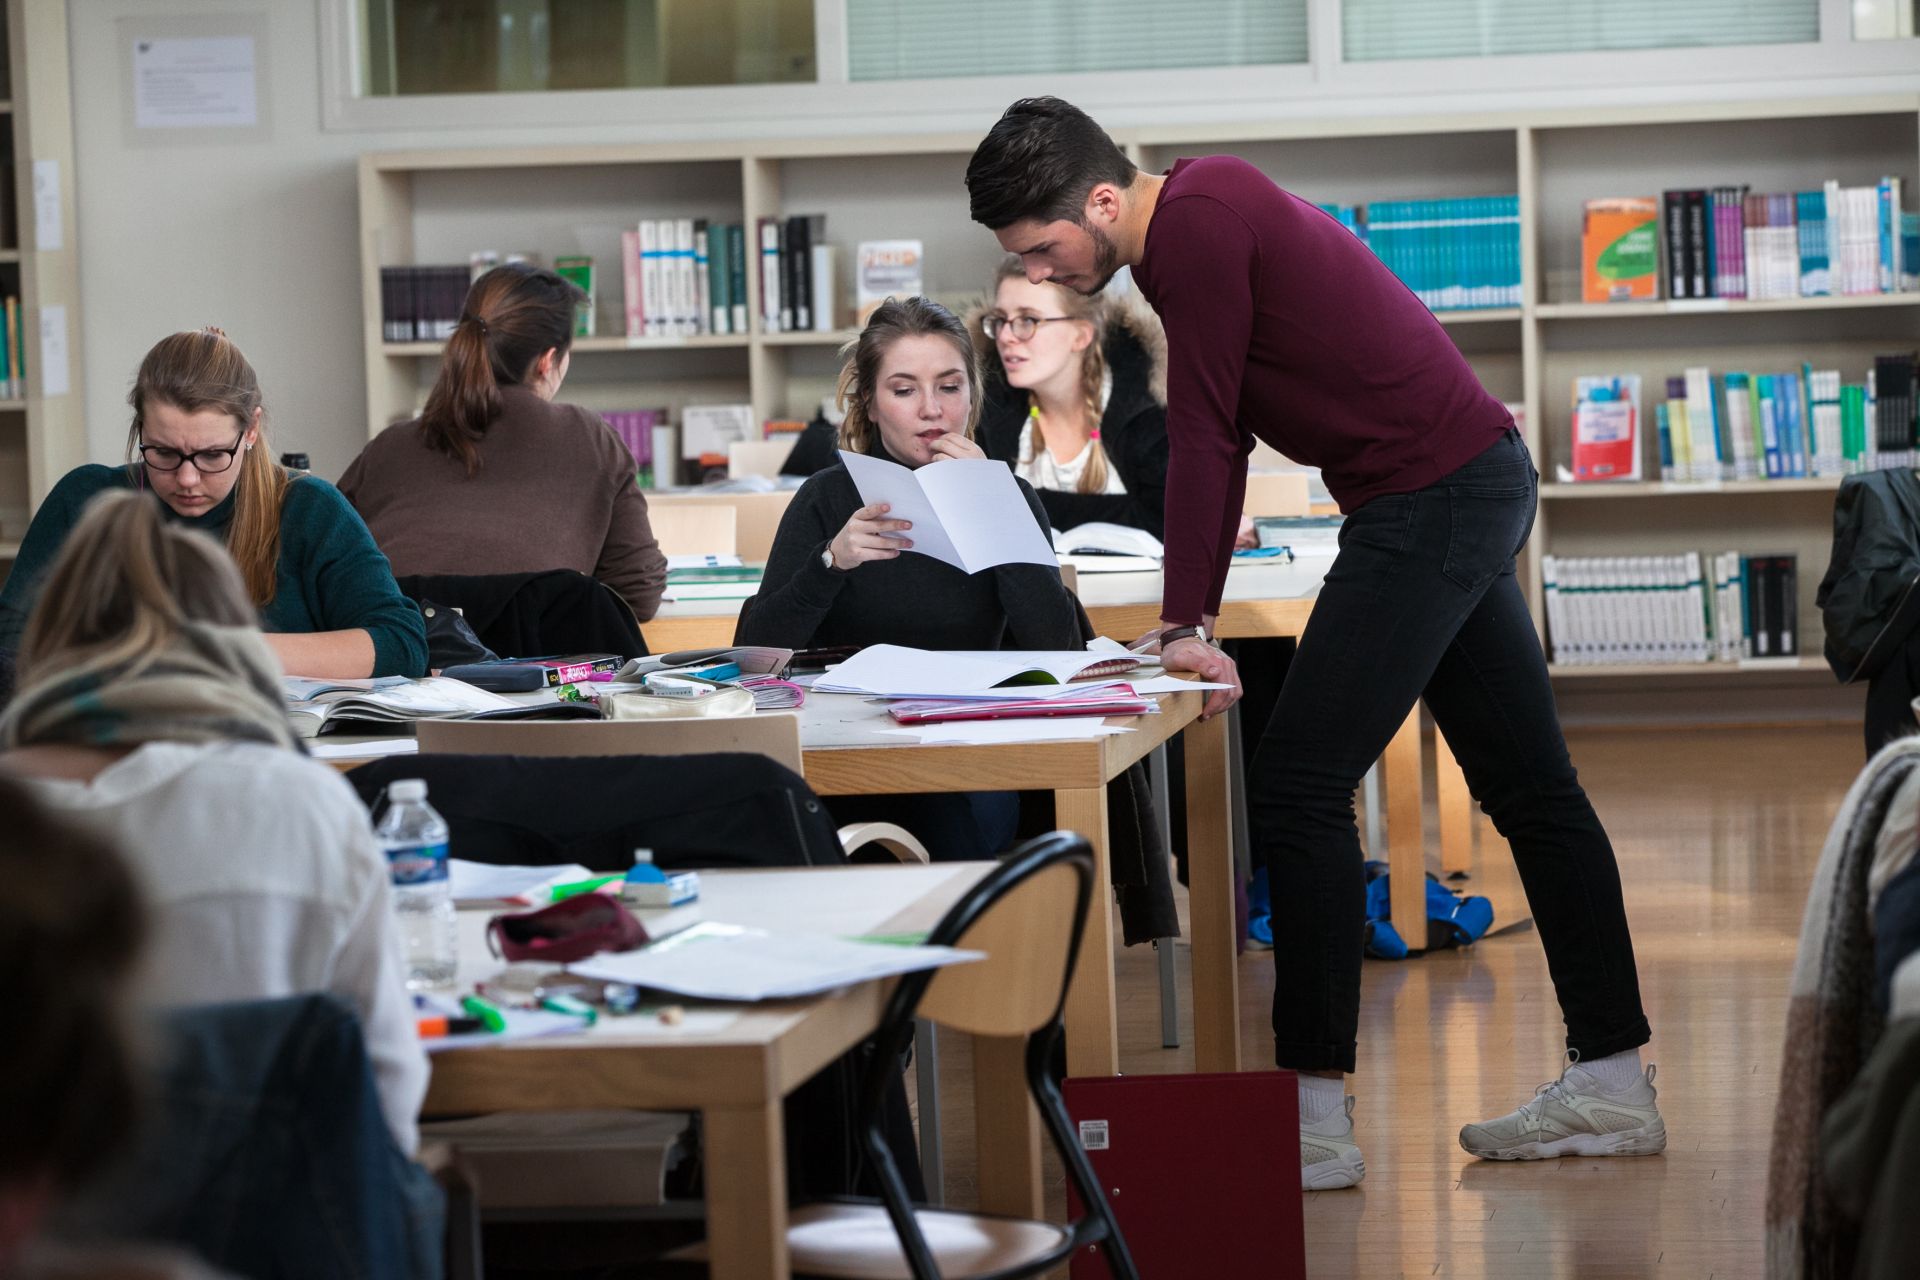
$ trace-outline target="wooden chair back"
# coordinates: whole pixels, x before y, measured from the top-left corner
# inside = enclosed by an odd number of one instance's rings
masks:
[[[737,537],[737,517],[733,506],[657,502],[650,505],[648,511],[649,525],[664,555],[736,555]]]
[[[1080,877],[1071,864],[1057,863],[1033,873],[1004,894],[949,944],[958,948],[985,950],[990,959],[939,970],[919,1004],[919,1016],[973,1035],[1007,1037],[1028,1035],[1047,1023],[1058,1011],[1066,983]]]
[[[418,723],[419,748],[422,753],[548,757],[613,756],[673,756],[714,753],[746,753],[767,756],[798,774],[802,772],[798,716],[790,712],[767,712],[744,717],[606,721],[460,720],[428,720]]]
[[[1243,510],[1248,516],[1306,516],[1310,506],[1308,479],[1304,472],[1250,473],[1247,478]]]

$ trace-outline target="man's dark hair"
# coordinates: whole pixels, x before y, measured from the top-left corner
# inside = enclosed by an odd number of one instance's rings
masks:
[[[1110,137],[1089,115],[1057,97],[1039,97],[1017,100],[1002,115],[973,154],[965,176],[972,220],[996,231],[1029,218],[1044,223],[1081,220],[1089,191],[1104,181],[1126,189],[1139,171]]]

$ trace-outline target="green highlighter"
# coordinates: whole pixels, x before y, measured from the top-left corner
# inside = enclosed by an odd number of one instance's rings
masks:
[[[493,1033],[499,1033],[506,1029],[506,1017],[502,1010],[490,1001],[475,994],[470,994],[463,997],[461,1003],[463,1009],[468,1015],[480,1019],[486,1030]]]
[[[605,885],[623,881],[625,874],[609,874],[556,885],[551,888],[551,899],[555,902],[581,894],[595,892]]]

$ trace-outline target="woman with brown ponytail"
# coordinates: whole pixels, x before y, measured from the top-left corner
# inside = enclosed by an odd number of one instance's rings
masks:
[[[217,537],[235,562],[269,645],[287,673],[328,678],[426,674],[425,629],[417,608],[399,592],[388,564],[361,521],[333,486],[315,476],[289,473],[273,461],[258,378],[246,358],[221,329],[208,328],[165,337],[143,359],[128,401],[133,411],[125,466],[84,465],[62,478],[36,513],[0,597],[0,649],[15,651],[44,577],[90,499],[104,490],[150,490],[167,520]]]
[[[1064,530],[1089,522],[1115,523],[1161,535],[1168,455],[1165,403],[1166,342],[1158,321],[1145,307],[1117,302],[1103,295],[1086,296],[1050,283],[1030,284],[1018,257],[1008,257],[997,271],[988,305],[971,319],[985,370],[985,397],[979,431],[987,455],[1006,462],[1036,490],[1054,528]]]
[[[473,284],[420,419],[391,426],[373,440],[343,474],[341,486],[400,575],[495,575],[568,568],[592,576],[622,596],[640,623],[653,617],[665,584],[666,562],[651,531],[633,457],[611,428],[591,409],[554,402],[569,366],[577,288],[549,270],[514,263],[488,271]]]

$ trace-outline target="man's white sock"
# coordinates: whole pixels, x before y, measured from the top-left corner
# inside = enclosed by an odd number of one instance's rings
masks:
[[[1316,1123],[1344,1105],[1344,1077],[1325,1078],[1302,1073],[1297,1078],[1300,1119],[1303,1124]]]
[[[1610,1092],[1617,1092],[1630,1088],[1643,1077],[1644,1072],[1638,1047],[1589,1062],[1582,1061],[1576,1064],[1604,1089]]]

